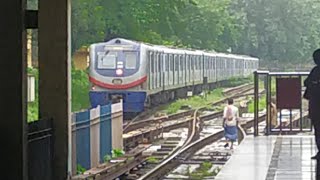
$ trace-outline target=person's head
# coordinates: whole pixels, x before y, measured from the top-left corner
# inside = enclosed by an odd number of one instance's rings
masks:
[[[320,65],[320,49],[318,49],[314,51],[313,56],[313,57],[315,64]]]
[[[232,105],[234,103],[233,99],[229,98],[228,101],[227,99],[228,105]]]
[[[271,103],[276,104],[276,100],[275,97],[271,97]]]

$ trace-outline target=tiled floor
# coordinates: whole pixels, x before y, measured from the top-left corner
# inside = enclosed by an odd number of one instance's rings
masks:
[[[283,136],[279,137],[271,136],[268,137],[264,136],[254,138],[248,136],[235,152],[229,161],[215,179],[222,180],[299,180],[316,180],[315,176],[316,166],[316,161],[311,160],[310,157],[315,154],[316,150],[315,144],[313,136]]]
[[[270,170],[269,171],[267,179],[284,180],[315,180],[316,165],[316,161],[310,159],[311,155],[315,155],[316,149],[314,139],[311,135],[311,137],[282,137],[277,139],[277,142],[275,146],[275,151],[279,151],[278,157],[274,156],[274,159],[271,161],[270,168],[273,172],[270,173]]]

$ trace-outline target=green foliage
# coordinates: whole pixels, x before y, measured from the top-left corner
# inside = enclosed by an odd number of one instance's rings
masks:
[[[147,162],[151,164],[154,164],[159,163],[159,160],[152,156],[151,156],[147,158]]]
[[[115,37],[122,37],[157,44],[171,45],[179,47],[191,47],[196,48],[225,50],[231,46],[225,42],[231,42],[235,39],[236,29],[233,25],[235,20],[230,14],[228,10],[230,7],[230,0],[222,0],[218,1],[206,0],[164,0],[160,1],[156,0],[124,0],[120,1],[112,0],[94,0],[90,1],[82,0],[73,0],[72,13],[72,38],[73,51],[84,45],[90,44],[94,42],[108,40]]]
[[[72,69],[72,111],[78,111],[84,109],[86,109],[90,107],[89,96],[89,82],[87,74],[85,71],[76,70]],[[32,122],[38,120],[39,118],[39,96],[38,92],[39,82],[39,74],[38,69],[33,68],[29,68],[27,72],[31,75],[35,76],[35,101],[33,102],[28,103],[28,109],[27,113],[28,117],[28,122]]]
[[[87,170],[79,164],[77,166],[77,174],[80,175],[82,174]]]
[[[78,111],[89,108],[90,106],[89,95],[89,91],[90,87],[87,73],[85,71],[79,70],[74,70],[73,68],[72,73],[72,110],[73,112]]]
[[[110,39],[116,37],[122,37],[150,43],[192,48],[221,51],[226,53],[229,48],[234,53],[247,54],[263,58],[260,65],[274,67],[280,66],[288,68],[313,63],[310,59],[312,51],[320,45],[320,10],[320,3],[311,0],[189,0],[108,0],[72,0],[72,46],[73,52],[81,46]]]
[[[112,152],[112,158],[116,158],[121,157],[124,155],[124,151],[120,149],[113,149]]]
[[[29,74],[35,77],[35,101],[33,102],[29,102],[27,106],[27,112],[28,122],[32,122],[38,120],[39,118],[39,98],[38,89],[39,83],[38,78],[39,80],[39,74],[38,69],[28,68],[27,70],[28,74]]]
[[[103,159],[105,163],[110,161],[112,158],[110,155],[105,155]]]
[[[221,88],[218,88],[208,93],[206,100],[203,96],[195,96],[188,98],[184,99],[180,99],[172,103],[166,107],[165,108],[165,112],[168,114],[172,114],[178,112],[181,108],[182,106],[187,105],[191,106],[192,108],[196,108],[204,106],[207,102],[212,102],[217,101],[223,98],[224,97]],[[208,104],[207,108],[211,108],[210,104],[209,106]]]
[[[213,166],[211,162],[203,162],[200,166],[196,171],[189,174],[189,176],[193,179],[202,179],[209,176],[216,176],[219,170],[219,168],[217,171],[209,172],[212,167]]]
[[[261,111],[265,109],[266,109],[266,95],[262,95],[259,99],[259,111]],[[253,100],[249,102],[248,107],[248,112],[250,113],[254,113],[254,102]]]
[[[231,78],[228,80],[228,84],[225,86],[230,87],[234,87],[244,84],[248,83],[252,83],[253,81],[253,76],[248,76],[250,77],[235,77]]]
[[[295,63],[307,64],[310,59],[312,51],[319,46],[320,32],[319,28],[320,23],[319,19],[320,13],[317,9],[320,7],[320,4],[312,0],[264,0],[260,1],[252,0],[234,0],[232,3],[232,15],[237,18],[236,25],[241,28],[239,40],[233,47],[234,51],[258,56],[266,60],[261,63],[265,65],[275,65],[274,67],[287,65],[298,66]]]

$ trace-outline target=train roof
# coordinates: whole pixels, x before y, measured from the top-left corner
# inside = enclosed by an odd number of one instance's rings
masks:
[[[104,42],[92,44],[92,46],[99,45],[111,45],[115,44],[128,45],[135,45],[143,47],[148,49],[166,53],[179,54],[185,54],[185,53],[193,55],[203,55],[215,57],[224,57],[237,59],[256,60],[258,61],[260,59],[253,57],[244,55],[232,54],[222,53],[214,51],[207,51],[188,49],[181,49],[173,47],[161,45],[155,45],[143,42],[142,42],[120,38],[115,38],[107,42]]]

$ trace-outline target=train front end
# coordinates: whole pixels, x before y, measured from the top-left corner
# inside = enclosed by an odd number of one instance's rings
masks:
[[[92,107],[95,107],[99,105],[105,105],[122,99],[123,103],[123,111],[127,114],[135,114],[143,111],[146,98],[146,89],[145,91],[147,77],[146,72],[146,66],[141,57],[140,50],[140,44],[131,41],[120,39],[115,39],[108,42],[90,45],[90,57],[89,78],[91,83],[90,98]]]

